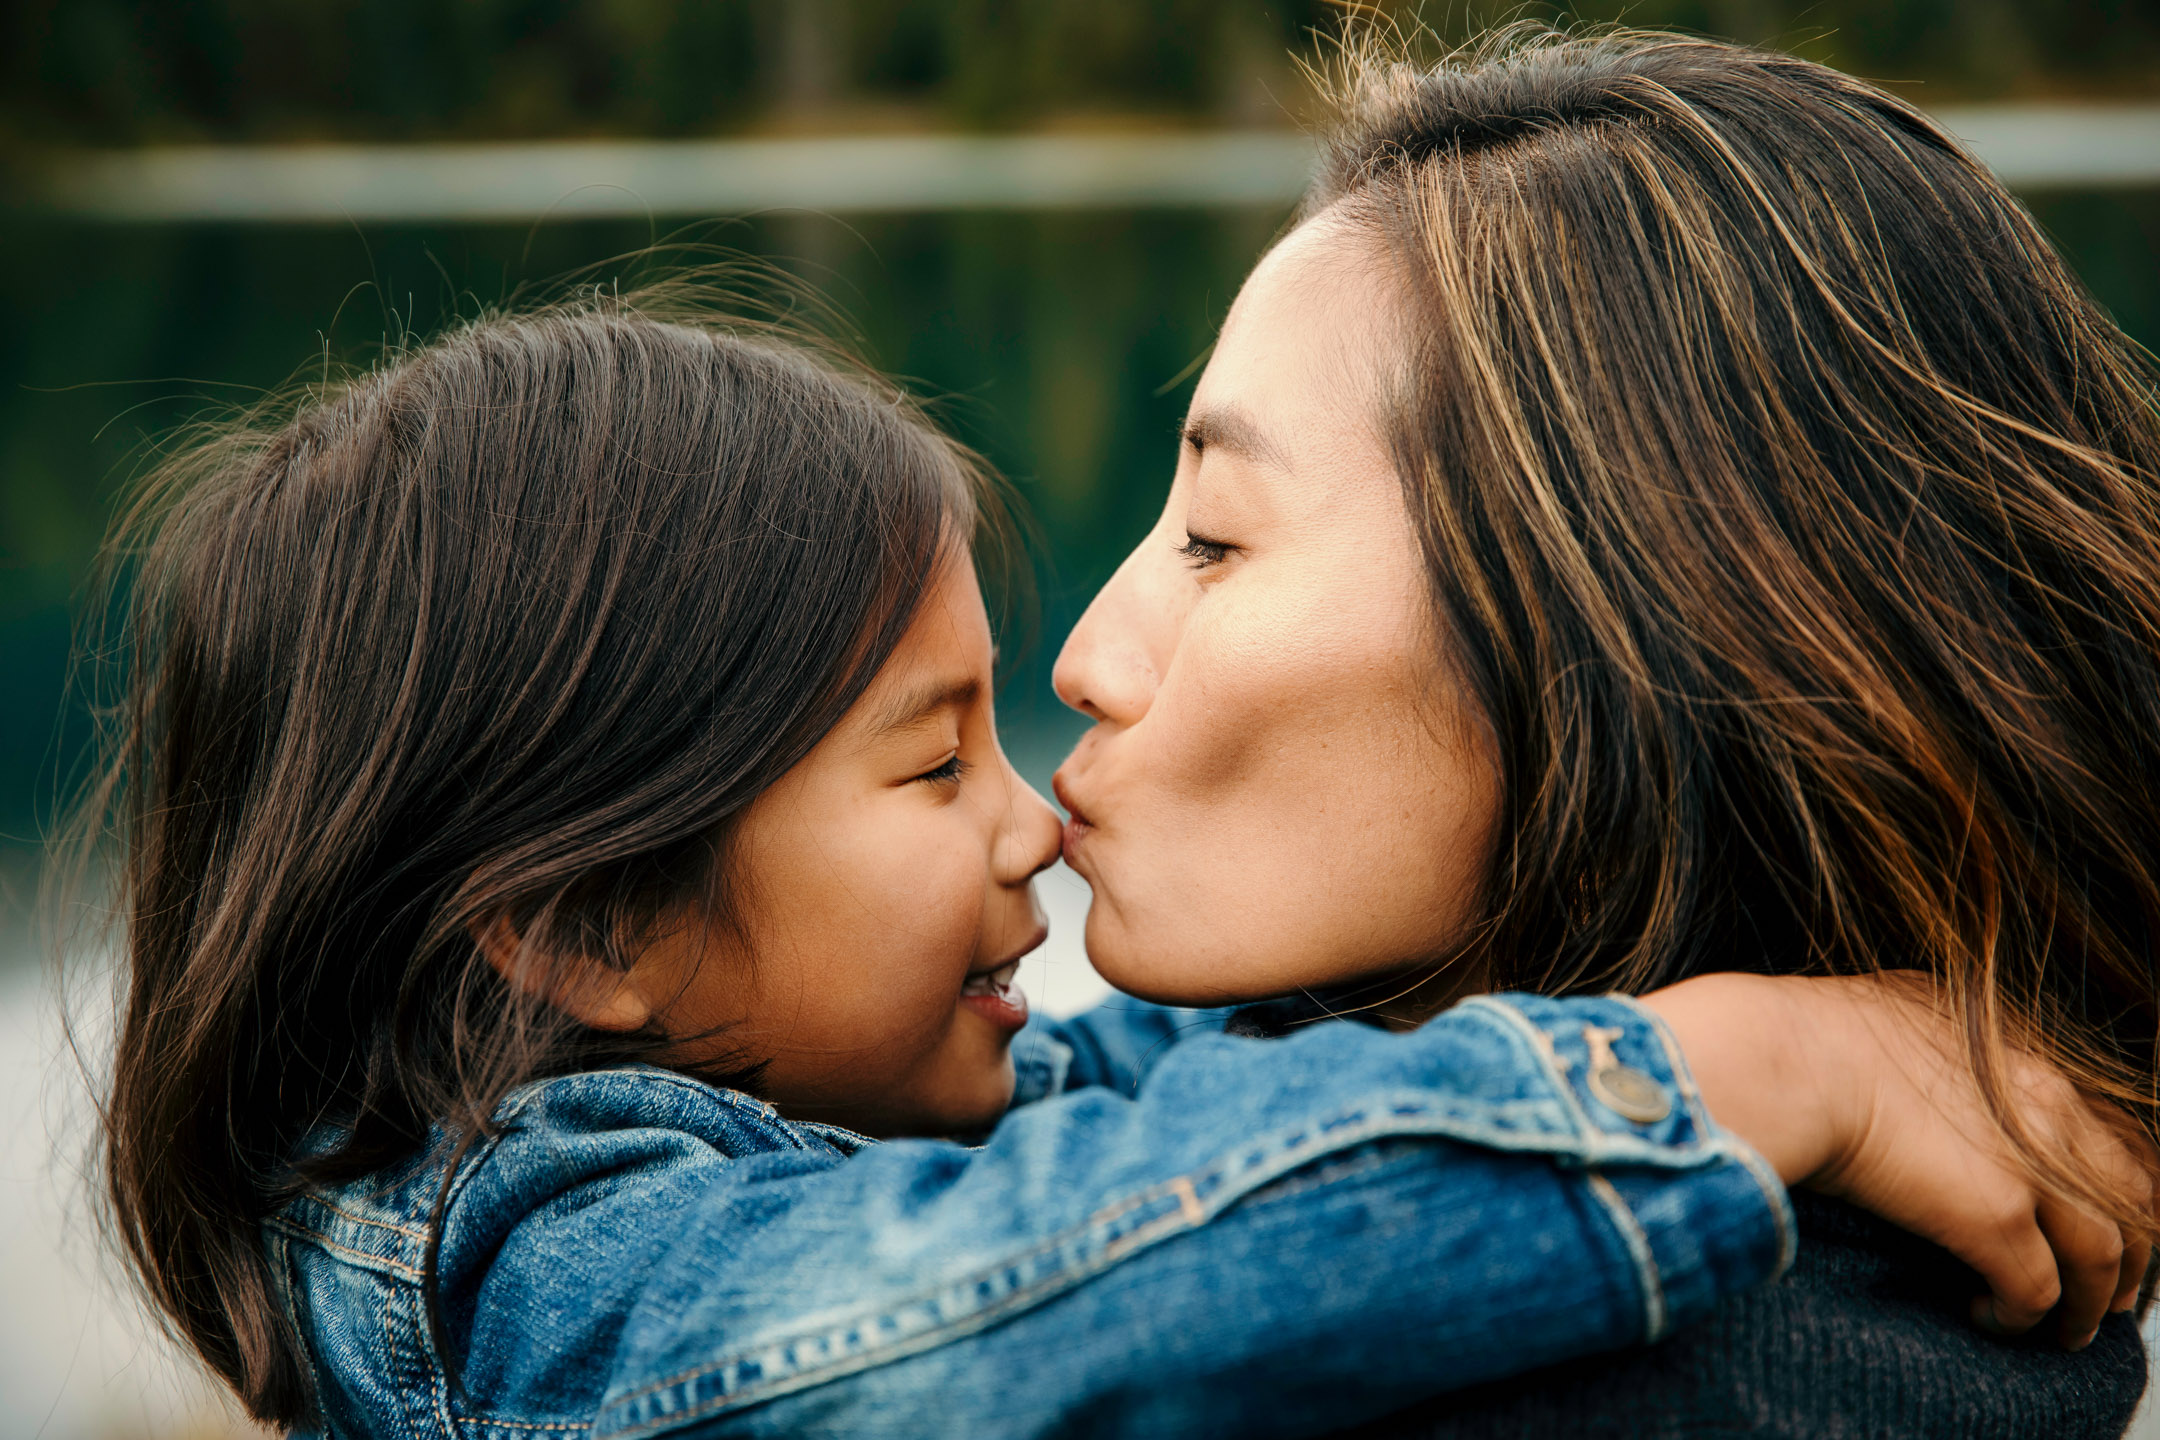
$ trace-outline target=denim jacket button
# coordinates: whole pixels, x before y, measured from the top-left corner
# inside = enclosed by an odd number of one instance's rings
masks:
[[[1588,1080],[1588,1086],[1593,1095],[1610,1110],[1631,1122],[1649,1124],[1666,1118],[1671,1112],[1671,1102],[1663,1088],[1649,1074],[1626,1065],[1614,1063],[1593,1069]]]

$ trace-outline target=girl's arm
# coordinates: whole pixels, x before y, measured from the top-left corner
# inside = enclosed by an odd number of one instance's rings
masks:
[[[2059,1338],[2075,1347],[2088,1342],[2106,1310],[2127,1308],[2144,1277],[2151,1246],[2111,1223],[2034,1193],[1982,1104],[1955,1033],[1917,975],[1797,980],[1715,973],[1643,997],[1676,1034],[1713,1118],[1756,1148],[1785,1179],[1852,1201],[1943,1246],[1982,1274],[1992,1292],[1975,1300],[1975,1320],[1989,1329],[2019,1333],[2054,1312]],[[1219,1030],[1228,1010],[1176,1010],[1118,995],[1070,1020],[1031,1025],[1015,1042],[1016,1104],[1091,1084],[1130,1093],[1177,1040]],[[2154,1156],[2135,1154],[2094,1119],[2061,1074],[2014,1051],[2005,1057],[2029,1127],[2048,1135],[2124,1195],[2150,1194]]]
[[[538,1352],[564,1385],[566,1349],[608,1357],[593,1437],[653,1436],[695,1423],[700,1434],[1305,1433],[1392,1410],[1426,1394],[1660,1336],[1787,1264],[1794,1236],[1782,1185],[1755,1154],[1708,1123],[1659,1024],[1632,1001],[1473,1000],[1408,1036],[1329,1024],[1277,1042],[1209,1035],[1182,1041],[1148,1071],[1135,1096],[1088,1088],[1016,1110],[981,1149],[920,1140],[867,1145],[847,1159],[811,1145],[751,1154],[740,1138],[750,1112],[717,1093],[701,1119],[684,1085],[665,1120],[621,1113],[635,1089],[620,1075],[569,1077],[533,1092],[494,1151],[459,1186],[439,1261],[446,1315],[472,1317],[461,1381],[475,1401],[520,1390]],[[1619,1067],[1635,1119],[1597,1099]],[[703,1143],[668,1143],[666,1126],[712,1129]],[[536,1352],[533,1316],[545,1313],[552,1343]]]
[[[1279,1041],[1192,1037],[1149,1066],[1135,1095],[1091,1087],[1017,1110],[980,1149],[922,1140],[877,1144],[785,1121],[748,1097],[649,1069],[568,1076],[523,1090],[446,1190],[434,1165],[296,1200],[268,1224],[272,1260],[315,1352],[352,1361],[317,1373],[327,1415],[359,1433],[425,1413],[618,1437],[696,1434],[1314,1433],[1447,1389],[1657,1337],[1781,1268],[1793,1239],[1782,1187],[1752,1150],[1711,1126],[1665,1028],[1633,1001],[1498,997],[1467,1003],[1409,1036],[1327,1024]],[[1827,982],[1735,980],[1748,994],[1696,981],[1657,997],[1687,1045],[1707,1050],[1713,1094],[1757,1095],[1755,1124],[1789,1179],[1832,1174],[1865,1204],[1885,1146],[1953,1160],[1893,1178],[1904,1205],[1943,1216],[2009,1213],[2017,1186],[1984,1154],[1881,1122],[1886,1109],[1940,1117],[1940,1093],[1918,1101],[1889,1071],[1910,1070],[1862,1026],[1806,1023]],[[440,1196],[448,1203],[439,1247],[428,1249],[426,1219]],[[2026,1236],[2007,1225],[1997,1248],[2016,1251]]]

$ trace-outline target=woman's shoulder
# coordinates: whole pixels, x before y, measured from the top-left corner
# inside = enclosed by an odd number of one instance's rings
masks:
[[[2135,1410],[2146,1383],[2146,1356],[2136,1326],[2128,1316],[2111,1315],[2087,1350],[2069,1354],[2041,1333],[2008,1343],[1989,1338],[1970,1325],[1964,1307],[1985,1286],[1953,1256],[1852,1207],[1801,1192],[1793,1197],[1802,1239],[1796,1264],[1780,1281],[1729,1302],[1702,1323],[1647,1349],[1580,1362],[1470,1391],[1357,1431],[1357,1435],[1469,1440],[1491,1437],[1654,1440],[1715,1435],[1812,1437],[1833,1434],[2013,1440],[2038,1434],[2061,1440],[2120,1436]]]

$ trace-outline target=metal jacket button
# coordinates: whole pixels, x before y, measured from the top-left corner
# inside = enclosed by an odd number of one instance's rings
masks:
[[[1591,1053],[1587,1088],[1598,1101],[1622,1118],[1638,1124],[1650,1124],[1669,1116],[1672,1106],[1665,1089],[1651,1075],[1618,1061],[1611,1044],[1624,1033],[1619,1029],[1584,1026],[1583,1037]]]

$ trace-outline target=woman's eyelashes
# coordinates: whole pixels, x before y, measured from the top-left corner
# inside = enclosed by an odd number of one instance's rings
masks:
[[[1175,547],[1176,552],[1188,558],[1196,570],[1222,563],[1237,547],[1227,542],[1217,541],[1189,531],[1184,541]]]

